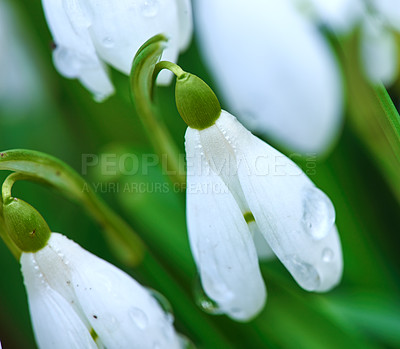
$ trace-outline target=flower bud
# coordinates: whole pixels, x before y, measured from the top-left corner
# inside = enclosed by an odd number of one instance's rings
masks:
[[[51,232],[46,222],[37,210],[24,201],[17,198],[11,198],[7,199],[3,205],[3,210],[4,218],[8,234],[15,244],[24,252],[35,252],[43,248],[46,244],[50,236]]]
[[[205,82],[195,75],[189,73],[185,73],[178,77],[177,76],[175,92],[177,109],[185,122],[188,126],[195,129],[202,130],[212,126],[219,117],[221,113],[221,108],[218,99],[212,90]]]

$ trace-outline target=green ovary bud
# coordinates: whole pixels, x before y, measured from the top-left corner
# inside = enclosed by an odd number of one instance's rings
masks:
[[[221,113],[221,108],[218,99],[212,90],[205,82],[195,75],[188,73],[184,73],[177,78],[175,92],[177,108],[181,116],[188,126],[195,129],[202,130],[212,126],[219,117]]]
[[[15,244],[24,252],[35,252],[43,248],[46,244],[51,234],[51,232],[46,222],[37,210],[27,203],[19,199],[10,197],[3,205],[3,211],[4,219],[7,231],[8,234]]]

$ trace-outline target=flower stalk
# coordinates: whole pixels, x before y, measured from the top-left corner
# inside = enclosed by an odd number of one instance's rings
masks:
[[[144,254],[144,244],[138,236],[126,222],[98,197],[87,183],[71,168],[61,161],[51,156],[40,152],[20,149],[4,151],[0,153],[0,170],[8,170],[17,172],[18,174],[12,175],[7,179],[3,189],[4,195],[9,197],[11,188],[15,181],[23,179],[27,179],[45,184],[56,189],[73,201],[78,203],[83,206],[86,210],[102,227],[106,233],[105,236],[109,243],[112,250],[119,259],[125,264],[129,266],[134,266],[140,263]]]
[[[160,59],[167,39],[162,35],[157,35],[146,42],[138,51],[133,62],[131,74],[131,96],[138,115],[149,137],[154,149],[161,158],[165,155],[167,156],[166,167],[165,169],[169,175],[172,182],[183,188],[185,181],[185,172],[184,165],[179,156],[180,152],[176,144],[164,123],[158,116],[158,111],[154,103],[152,98],[154,87],[154,82],[153,78],[157,61]],[[178,74],[181,72],[170,63],[170,67]]]

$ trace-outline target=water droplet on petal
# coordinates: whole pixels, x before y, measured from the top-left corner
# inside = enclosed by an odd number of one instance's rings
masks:
[[[230,308],[229,314],[234,317],[239,318],[244,318],[246,317],[246,313],[242,310],[244,309],[236,308],[232,308],[231,310]]]
[[[118,327],[118,322],[116,318],[113,316],[109,314],[105,314],[103,318],[103,321],[108,332],[113,332],[117,330],[119,326]]]
[[[146,315],[141,309],[137,308],[132,308],[129,312],[130,319],[131,318],[134,322],[135,324],[139,329],[144,330],[148,325],[148,319]]]
[[[178,339],[180,343],[180,348],[185,349],[196,349],[196,347],[187,337],[180,334],[178,334]]]
[[[222,310],[221,310],[216,302],[207,296],[202,286],[200,281],[200,277],[197,277],[194,286],[194,293],[196,304],[205,312],[209,314],[216,315],[224,314]]]
[[[320,277],[316,269],[310,264],[303,261],[295,255],[285,257],[284,262],[286,266],[294,278],[301,287],[308,291],[313,291],[319,288],[321,282]]]
[[[166,321],[171,324],[174,322],[174,315],[170,313],[166,313]]]
[[[115,293],[118,283],[118,279],[112,271],[99,269],[99,270],[94,271],[96,277],[104,292],[108,293],[108,296],[114,298],[118,298],[118,297]]]
[[[240,113],[240,114],[242,118],[241,120],[243,121],[245,126],[250,129],[255,130],[259,130],[260,128],[260,117],[258,117],[256,113],[250,110],[242,110]]]
[[[147,288],[147,289],[151,295],[157,302],[161,307],[164,312],[165,312],[168,319],[171,323],[174,321],[173,309],[171,305],[167,299],[159,292],[153,289],[149,288]]]
[[[222,282],[217,284],[215,283],[214,282],[213,288],[215,293],[217,293],[219,302],[220,301],[222,301],[226,302],[234,298],[234,295],[229,289],[225,283],[221,281]]]
[[[141,12],[144,17],[152,17],[156,16],[159,10],[159,1],[157,0],[145,0],[142,5],[141,8]]]
[[[334,255],[333,251],[329,248],[325,248],[322,252],[322,260],[327,263],[331,262],[333,260],[334,256]]]
[[[335,210],[333,205],[327,195],[314,186],[313,188],[309,188],[305,191],[305,195],[303,203],[303,214],[302,221],[304,229],[313,239],[318,240],[325,238],[330,232],[335,222]]]
[[[96,93],[93,97],[94,101],[99,103],[104,101],[108,96],[107,94],[100,93]]]
[[[54,63],[58,71],[63,75],[68,78],[75,78],[79,76],[83,66],[82,61],[76,53],[62,46],[58,46],[53,52],[53,57]]]
[[[162,329],[163,335],[164,333],[165,338],[169,340],[169,339],[173,338],[174,332],[173,325],[172,327],[172,322],[169,322],[168,316],[166,320],[166,321],[162,323],[161,327]]]
[[[207,296],[205,294],[205,297],[198,297],[196,300],[197,305],[205,312],[209,314],[215,315],[219,315],[223,313],[223,311],[219,308],[218,304]]]
[[[102,45],[107,48],[111,48],[114,47],[115,42],[114,41],[112,38],[107,36],[102,39]]]

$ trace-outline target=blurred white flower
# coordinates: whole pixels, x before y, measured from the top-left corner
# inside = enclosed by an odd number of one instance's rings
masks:
[[[252,318],[262,309],[266,299],[266,289],[260,272],[255,244],[266,252],[270,247],[302,288],[309,291],[324,292],[335,286],[341,278],[343,265],[341,247],[335,223],[335,210],[329,198],[289,159],[250,133],[231,115],[223,111],[213,126],[200,130],[188,127],[186,134],[187,174],[187,220],[191,247],[205,293],[217,303],[220,310],[235,320],[246,321]]]
[[[365,13],[361,27],[361,58],[366,75],[372,83],[383,83],[390,86],[396,79],[398,75],[399,59],[399,47],[396,37],[400,35],[400,2],[391,0],[373,0],[368,8],[366,8]]]
[[[341,75],[334,57],[328,44],[313,23],[289,0],[252,0],[248,1],[230,0],[196,0],[195,5],[195,21],[202,52],[216,80],[219,90],[230,109],[251,129],[264,134],[290,148],[300,152],[322,152],[328,148],[337,135],[342,119],[342,92]]]
[[[399,57],[399,49],[396,38],[400,33],[400,4],[398,0],[372,0],[367,2],[359,0],[334,0],[330,1],[322,0],[292,0],[296,2],[299,8],[308,13],[318,24],[322,23],[339,36],[348,34],[359,26],[361,27],[360,34],[360,60],[367,78],[373,83],[383,83],[390,86],[396,79],[398,75]]]
[[[291,0],[295,3],[299,10],[310,16],[310,19],[314,20],[317,25],[323,24],[338,34],[344,35],[354,30],[355,27],[359,22],[362,16],[364,9],[364,4],[363,0],[328,0],[330,1],[322,0]]]
[[[54,63],[59,73],[68,78],[78,78],[84,86],[92,92],[97,100],[101,100],[113,93],[113,87],[107,73],[105,62],[123,73],[129,74],[134,56],[141,45],[156,34],[163,33],[169,38],[168,47],[164,50],[163,58],[175,62],[180,51],[185,49],[189,44],[192,33],[192,24],[190,0],[129,0],[123,1],[101,0],[42,0],[43,6],[47,21],[57,46],[53,53]],[[170,75],[163,75],[158,81],[166,84],[170,79]]]
[[[53,232],[47,245],[36,253],[23,253],[21,257],[22,272],[28,296],[30,312],[37,343],[41,349],[104,348],[139,348],[143,349],[166,348],[181,348],[179,339],[173,328],[171,317],[165,314],[157,302],[149,292],[128,275],[107,262],[95,256],[61,234]]]

